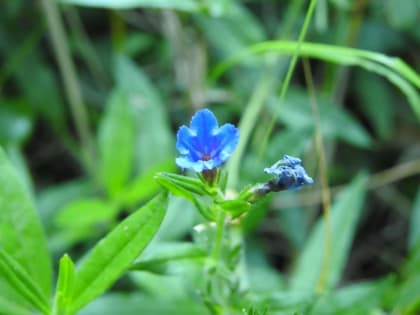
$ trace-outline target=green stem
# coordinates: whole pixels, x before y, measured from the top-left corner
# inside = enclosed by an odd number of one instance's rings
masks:
[[[82,144],[82,154],[85,165],[90,172],[93,172],[94,164],[94,153],[92,137],[89,128],[87,111],[84,105],[75,68],[66,39],[67,39],[63,23],[55,3],[53,0],[42,0],[42,6],[50,35],[51,41],[60,71],[69,105],[75,124],[78,135]]]
[[[213,260],[217,263],[219,261],[221,253],[222,245],[223,241],[224,227],[226,216],[226,212],[222,210],[219,206],[218,211],[218,215],[216,223],[216,230],[213,248],[212,252],[212,256]]]

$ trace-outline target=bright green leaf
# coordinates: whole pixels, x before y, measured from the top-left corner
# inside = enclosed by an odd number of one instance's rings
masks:
[[[21,180],[1,149],[0,151],[0,245],[11,257],[17,261],[41,289],[44,297],[48,299],[51,291],[51,267],[47,247],[42,228],[35,212],[32,201]]]
[[[0,248],[0,274],[3,279],[12,287],[23,297],[35,308],[43,313],[48,315],[50,310],[49,309],[48,301],[43,294],[41,290],[20,264],[11,256],[7,252]]]
[[[76,271],[75,280],[74,292],[70,314],[73,314],[85,305],[108,289],[140,254],[151,240],[159,228],[166,211],[167,203],[167,195],[161,194],[120,223],[117,227],[101,240],[97,244],[82,262]]]
[[[60,260],[59,270],[57,284],[54,301],[54,311],[57,313],[55,314],[66,315],[68,308],[71,304],[71,300],[73,292],[74,282],[74,265],[70,257],[66,253]]]
[[[144,255],[144,257],[130,267],[130,270],[154,271],[156,266],[160,265],[164,265],[173,261],[177,260],[192,259],[203,258],[207,256],[206,252],[197,246],[193,244],[189,243],[168,243],[166,244],[160,244]]]

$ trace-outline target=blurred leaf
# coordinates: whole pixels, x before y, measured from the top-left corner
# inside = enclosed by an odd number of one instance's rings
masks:
[[[168,160],[168,158],[173,156],[173,137],[169,127],[164,105],[160,98],[159,93],[152,84],[147,77],[131,60],[126,57],[120,55],[116,57],[115,70],[115,76],[120,89],[126,93],[129,102],[132,107],[133,116],[135,120],[136,130],[135,156],[137,164],[137,169],[138,173],[146,172],[151,167]]]
[[[155,237],[156,241],[163,242],[169,242],[177,240],[184,240],[191,232],[191,230],[197,217],[197,211],[193,205],[187,200],[178,197],[170,196],[167,211],[164,219],[158,232]]]
[[[45,298],[48,299],[51,292],[51,267],[47,247],[42,228],[35,212],[32,201],[22,182],[0,147],[0,245],[12,258],[16,260],[41,289]]]
[[[413,207],[411,215],[410,224],[408,243],[410,249],[412,249],[416,244],[420,244],[420,188],[419,188],[416,195],[415,199],[413,203]]]
[[[73,314],[85,305],[108,289],[124,272],[129,266],[140,254],[151,240],[159,228],[166,211],[167,203],[167,195],[161,194],[124,220],[113,230],[100,241],[97,244],[78,267],[75,276],[75,283],[70,314]]]
[[[10,161],[15,169],[21,180],[24,184],[26,189],[33,198],[34,193],[34,189],[32,180],[29,168],[26,161],[26,157],[24,155],[23,148],[17,145],[11,145],[3,147]]]
[[[307,237],[308,231],[308,221],[306,215],[306,209],[300,208],[289,208],[285,209],[281,209],[276,212],[277,216],[277,220],[280,226],[282,231],[295,248],[301,250],[305,243]],[[297,226],[301,227],[298,229],[294,228]]]
[[[263,245],[254,239],[248,239],[246,245],[246,262],[247,276],[249,283],[249,285],[253,292],[271,292],[285,289],[285,282],[281,274],[271,265],[266,256]]]
[[[320,116],[320,124],[323,135],[329,139],[337,137],[353,145],[361,147],[369,147],[372,143],[371,138],[362,126],[343,108],[329,102],[324,98],[318,97]],[[306,130],[314,128],[309,96],[304,91],[295,89],[289,89],[286,97],[284,106],[281,107],[281,111],[279,115],[279,120],[289,128],[297,130]],[[277,110],[277,105],[274,110]]]
[[[198,25],[207,37],[207,39],[216,51],[221,54],[222,57],[227,57],[237,53],[243,49],[250,45],[264,40],[265,38],[264,30],[262,26],[249,10],[242,4],[238,2],[233,2],[223,16],[218,18],[201,15],[194,16]]]
[[[75,179],[77,180],[68,181],[62,184],[58,184],[41,190],[38,194],[37,207],[39,210],[42,221],[47,230],[52,224],[57,212],[68,204],[77,200],[86,198],[94,194],[95,190],[91,182],[86,179]]]
[[[48,301],[44,294],[38,286],[19,263],[11,256],[7,252],[0,248],[0,275],[20,294],[35,308],[44,314],[48,315],[50,310],[49,306]]]
[[[157,192],[160,187],[155,179],[156,174],[160,172],[170,172],[175,171],[175,166],[173,158],[158,164],[150,168],[145,172],[140,174],[127,185],[123,191],[119,195],[116,199],[121,202],[130,206],[150,197],[152,195]]]
[[[108,194],[112,197],[119,193],[126,183],[132,171],[134,149],[133,149],[135,138],[135,128],[132,109],[130,107],[127,95],[122,91],[117,89],[113,91],[109,99],[106,110],[99,129],[98,140],[99,150],[101,159],[100,168],[100,175],[104,185],[106,187]]]
[[[203,305],[194,299],[190,298],[178,298],[169,296],[157,298],[152,296],[135,293],[130,294],[112,293],[113,294],[108,294],[96,300],[79,313],[81,315],[135,315],[143,314],[158,315],[184,315],[188,314],[201,315],[210,315]]]
[[[324,295],[318,300],[311,313],[313,315],[333,315],[337,314],[344,315],[361,315],[370,314],[374,309],[379,308],[382,298],[386,292],[393,285],[393,277],[388,277],[388,278],[374,282],[367,282],[352,284],[340,289],[331,291]]]
[[[23,144],[30,134],[32,130],[33,125],[32,116],[27,107],[24,100],[6,101],[3,100],[0,104],[0,144],[4,146],[13,144],[18,145]]]
[[[358,175],[349,185],[344,191],[340,193],[331,210],[331,224],[330,255],[328,269],[326,277],[326,288],[334,288],[340,280],[342,272],[347,260],[359,218],[362,210],[365,193],[366,175]],[[322,269],[325,244],[324,222],[322,216],[313,229],[304,248],[299,257],[291,281],[291,286],[292,290],[314,290],[319,279]]]
[[[380,137],[385,138],[392,134],[394,130],[394,104],[393,95],[385,81],[381,78],[367,72],[357,71],[355,80],[356,96],[359,100],[360,104],[360,108],[367,116],[372,123],[377,133]],[[378,111],[378,106],[380,106],[381,111]]]
[[[58,277],[55,295],[54,302],[54,306],[55,314],[59,314],[66,315],[68,307],[71,305],[71,300],[73,292],[74,280],[74,264],[69,256],[66,253],[60,260],[59,268]]]
[[[357,45],[358,48],[367,50],[385,53],[389,53],[402,48],[406,45],[404,37],[400,36],[399,32],[376,20],[372,18],[367,18],[362,21],[360,32],[360,35],[358,36]],[[380,5],[381,9],[385,8],[383,1]]]
[[[219,203],[220,207],[224,210],[228,212],[232,215],[232,218],[236,218],[251,209],[251,204],[248,202],[244,200],[227,200]]]
[[[402,2],[399,0],[386,0],[384,4],[385,10],[385,14],[389,21],[391,25],[397,29],[406,30],[410,28],[415,27],[419,23],[418,17],[420,6],[419,2],[416,0],[405,0]]]
[[[63,129],[65,120],[64,111],[65,107],[59,94],[59,82],[52,71],[50,67],[43,63],[38,55],[28,57],[25,61],[17,70],[17,76],[19,84],[26,98],[26,102],[46,119],[57,129]],[[43,91],[48,91],[48,93],[44,93]]]
[[[142,8],[165,9],[170,9],[179,10],[189,12],[199,11],[200,7],[200,3],[196,0],[178,0],[174,1],[170,0],[56,0],[65,4],[70,4],[83,6],[103,8],[112,9],[127,9]]]
[[[0,312],[1,314],[14,315],[33,315],[33,311],[28,310],[3,296],[0,296]]]
[[[77,234],[87,235],[85,234],[91,235],[95,230],[95,226],[102,223],[108,223],[113,220],[118,210],[115,205],[113,205],[108,201],[93,198],[91,199],[81,199],[67,204],[58,214],[54,220],[61,230],[68,230],[69,233],[73,234],[72,236],[77,238]]]

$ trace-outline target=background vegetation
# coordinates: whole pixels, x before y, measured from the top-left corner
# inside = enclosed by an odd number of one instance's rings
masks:
[[[33,1],[16,0],[4,2],[0,11],[0,143],[34,203],[47,239],[55,276],[60,256],[68,252],[75,262],[119,222],[144,204],[161,190],[153,178],[157,171],[176,171],[175,133],[179,125],[186,124],[197,108],[212,108],[220,122],[234,122],[241,129],[241,142],[229,165],[231,188],[238,190],[248,184],[267,180],[262,170],[287,154],[302,157],[306,168],[317,184],[299,191],[278,193],[250,211],[238,224],[238,238],[242,246],[239,277],[246,294],[238,294],[229,300],[232,314],[378,314],[417,314],[420,309],[420,106],[419,87],[420,49],[419,2],[415,0],[244,1],[224,0],[49,0]],[[209,312],[198,289],[200,262],[192,251],[183,259],[163,258],[159,264],[127,273],[104,295],[81,310],[79,314],[205,314]],[[144,254],[144,260],[155,251],[181,253],[186,242],[200,237],[192,228],[203,220],[192,206],[181,198],[171,197],[165,219],[155,239]],[[29,314],[30,306],[0,277],[0,314]],[[16,200],[7,198],[0,197],[0,228],[7,229],[6,213],[13,213]],[[322,209],[329,209],[329,198],[332,202],[330,223],[323,221]],[[10,180],[9,169],[4,168],[0,178],[6,188]],[[50,275],[38,274],[48,292]],[[5,233],[0,239],[1,246],[8,237]]]

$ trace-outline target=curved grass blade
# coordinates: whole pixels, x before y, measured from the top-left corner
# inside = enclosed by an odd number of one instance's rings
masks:
[[[331,45],[309,43],[305,42],[300,44],[298,53],[300,57],[308,57],[348,66],[358,66],[387,78],[390,82],[396,86],[404,93],[408,100],[419,121],[420,121],[420,96],[416,89],[420,89],[420,76],[411,68],[399,58],[391,57],[379,53],[350,48]],[[297,48],[298,42],[282,41],[267,41],[251,46],[246,50],[235,56],[219,64],[213,71],[211,75],[211,81],[215,81],[226,71],[230,68],[255,54],[260,54],[272,52],[282,55],[290,55],[295,53]]]

